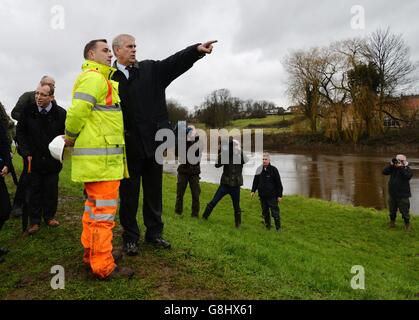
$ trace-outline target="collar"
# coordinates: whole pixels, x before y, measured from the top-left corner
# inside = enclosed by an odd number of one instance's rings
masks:
[[[52,106],[52,102],[50,102],[50,103],[46,108],[38,107],[38,111],[41,112],[44,108],[47,112],[48,114],[51,110],[53,105]]]
[[[122,71],[123,68],[124,70],[127,66],[120,64],[119,64],[117,60],[115,60],[113,66],[114,69],[118,69],[118,70]],[[131,66],[138,69],[139,67],[139,62],[137,61]]]
[[[82,66],[82,70],[84,71],[93,70],[100,72],[101,74],[105,76],[106,79],[110,79],[115,71],[117,69],[106,65],[101,64],[97,62],[89,60],[85,60],[85,61]]]

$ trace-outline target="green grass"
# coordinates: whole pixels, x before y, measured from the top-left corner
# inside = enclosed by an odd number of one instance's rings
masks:
[[[418,299],[419,287],[419,228],[417,217],[412,220],[414,230],[410,233],[403,232],[400,219],[396,230],[387,230],[387,213],[369,209],[353,207],[295,196],[285,198],[281,208],[284,231],[280,233],[265,230],[261,222],[259,201],[250,198],[248,191],[242,190],[243,224],[241,230],[235,230],[231,200],[227,197],[220,202],[208,221],[190,218],[190,192],[186,193],[184,216],[174,215],[174,206],[176,191],[176,177],[164,175],[164,206],[165,238],[171,241],[173,247],[170,251],[156,250],[142,243],[140,255],[136,257],[126,257],[121,264],[136,269],[136,277],[131,280],[98,281],[92,278],[82,269],[82,248],[80,243],[81,221],[83,206],[82,185],[71,183],[69,178],[70,164],[68,160],[60,177],[60,198],[58,218],[63,225],[56,229],[50,229],[43,225],[37,235],[29,237],[20,234],[20,220],[10,220],[0,233],[0,244],[11,249],[4,264],[0,264],[0,299]],[[55,265],[62,265],[66,271],[65,290],[52,290],[50,268]],[[353,290],[350,285],[353,265],[362,265],[366,272],[366,290]],[[216,185],[202,183],[201,207],[208,202],[216,190]],[[115,228],[114,247],[121,245],[121,227]],[[138,217],[143,235],[144,229],[141,213]]]
[[[233,120],[230,125],[225,128],[228,129],[238,129],[240,130],[249,128],[254,129],[258,127],[263,128],[264,132],[271,134],[284,132],[288,132],[292,131],[292,126],[285,128],[278,128],[277,126],[283,121],[289,121],[293,119],[294,115],[271,115],[264,118],[260,118],[244,119]],[[209,129],[204,125],[206,124],[198,123],[194,124],[197,128],[205,130],[205,129]]]

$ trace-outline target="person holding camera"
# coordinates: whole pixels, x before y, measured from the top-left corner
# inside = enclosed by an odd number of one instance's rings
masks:
[[[2,124],[0,124],[0,231],[4,224],[9,218],[11,210],[11,205],[9,195],[6,184],[4,179],[9,172],[9,169],[11,165],[11,158],[9,150],[9,147],[6,130]],[[0,263],[5,261],[2,256],[8,253],[7,249],[0,248]]]
[[[390,177],[388,185],[389,193],[389,201],[390,221],[389,228],[396,228],[396,220],[397,212],[399,209],[404,220],[406,232],[411,230],[409,209],[410,211],[410,202],[409,198],[411,197],[410,184],[410,179],[412,178],[413,174],[408,165],[407,159],[405,155],[397,155],[396,158],[392,159],[391,164],[383,170],[383,175],[389,175]]]
[[[228,194],[231,196],[234,208],[235,226],[236,228],[240,228],[241,222],[240,193],[241,187],[243,184],[243,175],[242,173],[244,164],[248,162],[248,158],[243,152],[240,146],[240,142],[230,137],[228,145],[222,143],[219,147],[217,162],[214,167],[219,168],[223,167],[223,174],[222,174],[220,186],[213,198],[207,205],[203,215],[203,219],[207,220],[215,207],[222,198]]]

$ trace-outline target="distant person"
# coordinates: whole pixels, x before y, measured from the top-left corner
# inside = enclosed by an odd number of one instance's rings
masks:
[[[283,194],[283,187],[280,175],[276,167],[270,164],[270,157],[269,153],[263,153],[263,165],[258,168],[254,178],[251,193],[252,198],[257,190],[260,200],[261,206],[266,228],[271,230],[271,214],[275,222],[276,231],[281,231],[280,210],[279,205],[282,200]]]
[[[400,210],[404,221],[406,231],[410,231],[411,229],[409,209],[410,211],[410,202],[409,198],[411,198],[410,181],[413,176],[412,172],[408,165],[407,159],[405,155],[397,155],[396,158],[392,159],[391,164],[383,170],[383,175],[390,175],[389,184],[388,182],[389,200],[390,221],[389,228],[396,228],[396,221],[397,211]]]
[[[13,217],[18,217],[22,216],[23,212],[23,207],[25,202],[25,198],[26,190],[27,180],[26,176],[27,170],[23,170],[21,174],[14,198],[12,210],[11,215]],[[21,115],[24,109],[28,107],[36,107],[35,91],[30,91],[24,93],[20,96],[16,105],[13,109],[11,113],[12,118],[18,122],[20,121]],[[46,75],[41,78],[40,83],[42,85],[49,85],[53,86],[55,91],[55,80],[50,76]],[[24,160],[24,167],[27,168],[28,165],[25,158]]]
[[[59,227],[59,222],[55,219],[58,203],[58,188],[59,174],[62,168],[62,163],[52,157],[48,148],[49,143],[56,137],[64,134],[66,111],[57,104],[54,99],[55,87],[49,84],[39,84],[35,92],[36,105],[28,105],[22,110],[17,127],[17,134],[16,138],[19,146],[18,151],[24,160],[25,164],[24,171],[29,174],[26,178],[27,179],[26,192],[26,202],[30,224],[27,233],[32,235],[38,232],[40,228],[42,217],[48,226],[53,227]]]
[[[9,145],[6,131],[3,125],[0,124],[0,231],[4,224],[9,218],[11,207],[8,190],[4,179],[9,172],[9,168],[11,164],[11,159],[9,149]],[[8,253],[8,249],[0,248],[0,263],[4,262],[3,256]]]
[[[228,194],[232,200],[234,209],[235,227],[240,229],[241,221],[240,193],[243,183],[243,175],[242,173],[244,164],[248,162],[248,159],[241,149],[240,142],[230,137],[228,145],[220,144],[217,161],[214,167],[219,168],[223,167],[223,173],[221,179],[220,185],[213,198],[207,205],[203,215],[203,219],[207,220],[215,207],[222,198]]]
[[[179,159],[181,163],[179,165],[177,171],[178,172],[177,179],[177,193],[175,209],[175,213],[182,215],[183,211],[183,200],[186,189],[189,183],[192,196],[192,211],[191,216],[197,218],[199,217],[200,205],[200,195],[201,191],[200,184],[200,176],[201,170],[200,165],[201,153],[198,148],[195,155],[195,159],[191,159],[188,157],[188,153],[191,147],[197,143],[199,143],[199,137],[196,133],[196,130],[194,126],[188,126],[186,129],[185,137],[190,137],[190,140],[187,139],[186,144],[186,159]],[[180,152],[176,152],[177,156]],[[190,161],[195,160],[197,161]]]

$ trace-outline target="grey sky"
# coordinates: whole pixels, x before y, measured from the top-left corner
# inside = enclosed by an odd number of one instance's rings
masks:
[[[167,90],[167,96],[190,108],[200,104],[211,91],[222,88],[229,88],[233,95],[243,99],[270,100],[285,108],[290,105],[285,93],[286,77],[281,62],[286,54],[295,49],[326,45],[333,41],[369,34],[379,27],[384,28],[390,26],[393,33],[403,33],[406,41],[411,48],[412,60],[419,60],[419,45],[417,38],[419,27],[417,16],[419,1],[415,0],[392,1],[388,0],[374,1],[326,0],[322,1],[234,0],[157,0],[151,1],[111,0],[66,1],[62,0],[0,0],[0,68],[2,75],[0,82],[0,100],[10,112],[22,92],[35,89],[40,77],[45,74],[52,74],[57,80],[56,98],[61,106],[69,108],[72,86],[82,63],[82,50],[87,41],[97,38],[106,38],[110,41],[118,33],[130,33],[136,37],[138,48],[137,59],[162,59],[192,44],[214,39],[219,40],[213,54],[196,63],[192,70],[175,81]],[[361,5],[365,8],[366,30],[353,30],[350,23],[353,16],[350,9],[355,5]],[[56,4],[64,8],[65,26],[63,30],[51,28],[51,22],[56,16],[50,11]]]

